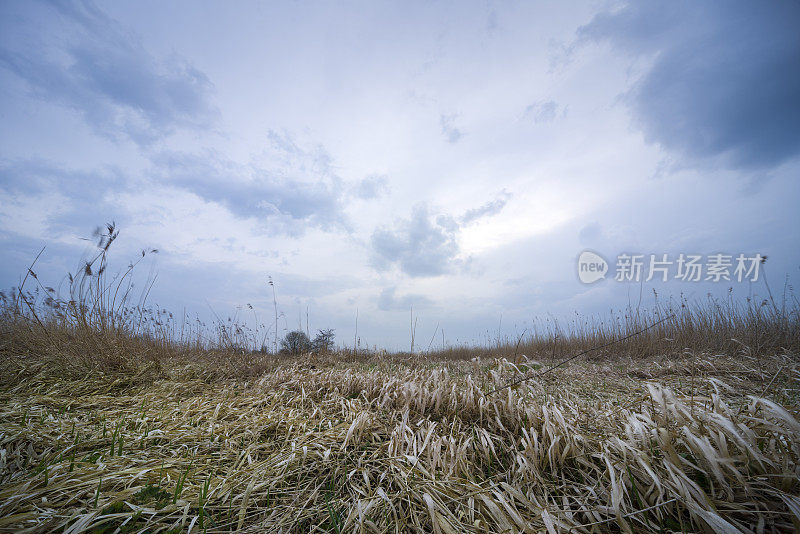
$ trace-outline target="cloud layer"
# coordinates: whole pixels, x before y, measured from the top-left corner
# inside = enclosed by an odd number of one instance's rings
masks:
[[[351,194],[373,198],[379,196],[383,183],[380,179],[368,178],[349,189],[332,168],[330,156],[322,145],[304,149],[287,133],[280,134],[270,131],[268,137],[268,143],[257,162],[245,165],[237,163],[213,152],[199,154],[175,152],[165,152],[153,157],[154,169],[163,177],[164,183],[193,193],[205,200],[223,205],[232,213],[243,218],[253,218],[264,224],[270,232],[300,235],[308,228],[348,231],[349,225],[344,209],[344,201]]]
[[[766,5],[755,2],[718,3],[633,1],[614,11],[600,13],[578,31],[583,40],[608,41],[618,49],[648,61],[644,72],[627,97],[638,124],[649,140],[690,159],[723,158],[732,168],[770,169],[800,154],[800,10],[800,2],[781,0]]]
[[[336,328],[338,339],[354,339],[357,309],[359,337],[389,348],[408,345],[407,311],[413,304],[420,338],[447,331],[447,341],[485,341],[484,332],[502,325],[502,335],[514,336],[542,318],[572,320],[650,297],[760,296],[760,285],[634,285],[607,281],[588,287],[578,282],[574,260],[587,247],[611,259],[620,253],[760,253],[769,256],[770,285],[798,284],[800,253],[797,242],[800,158],[798,2],[724,4],[673,2],[464,4],[455,18],[448,3],[376,4],[367,9],[345,3],[264,5],[207,3],[0,2],[0,241],[3,251],[0,286],[12,286],[44,244],[41,269],[57,278],[74,266],[93,227],[115,219],[122,231],[114,253],[121,264],[143,247],[160,249],[155,302],[202,315],[210,302],[220,315],[252,303],[253,321],[275,314],[267,277],[276,282],[281,329],[294,327],[310,309],[311,326]]]
[[[208,99],[214,87],[208,77],[184,58],[174,55],[160,61],[153,58],[145,49],[139,39],[124,30],[120,25],[91,3],[70,3],[55,2],[33,6],[8,3],[4,5],[0,34],[0,64],[26,82],[34,95],[45,101],[59,103],[80,113],[88,124],[102,135],[117,139],[126,137],[141,145],[149,145],[178,128],[208,127],[216,112]],[[59,23],[56,27],[46,23],[48,15],[58,17]]]
[[[386,269],[395,265],[404,273],[413,277],[441,275],[452,270],[455,257],[459,250],[456,240],[457,225],[445,216],[432,217],[426,205],[419,205],[414,207],[410,218],[397,221],[394,226],[376,229],[371,238],[371,245],[374,252],[374,264],[379,269]]]

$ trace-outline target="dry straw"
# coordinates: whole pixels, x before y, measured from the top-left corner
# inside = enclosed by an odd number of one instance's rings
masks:
[[[550,382],[530,381],[491,397],[485,393],[519,371],[508,360],[499,360],[474,375],[466,362],[409,366],[396,363],[342,364],[333,355],[313,369],[303,362],[288,362],[254,381],[193,379],[191,368],[174,369],[170,378],[108,394],[103,383],[76,396],[71,383],[32,380],[2,388],[0,478],[0,530],[50,532],[142,531],[427,532],[590,532],[605,531],[744,532],[764,529],[790,532],[798,526],[800,429],[794,410],[770,399],[744,395],[760,384],[733,360],[715,361],[719,371],[739,370],[748,380],[735,387],[707,376],[693,396],[649,381],[644,396],[630,386],[629,367],[615,379],[613,395],[605,395],[597,366],[569,366],[553,374]],[[797,378],[797,363],[786,356],[769,364],[786,368]],[[622,400],[633,400],[636,408],[616,410]],[[583,384],[583,388],[557,386],[561,380]],[[792,383],[776,380],[786,390]]]
[[[0,532],[411,532],[460,533],[607,532],[792,532],[800,530],[800,461],[798,307],[712,303],[692,308],[657,307],[653,312],[540,330],[526,340],[475,348],[447,348],[425,354],[386,355],[344,350],[312,357],[279,357],[246,349],[266,337],[231,321],[205,329],[130,300],[129,272],[105,279],[107,249],[118,232],[112,225],[98,235],[99,254],[71,278],[66,299],[42,285],[4,296],[0,319]],[[629,335],[658,320],[663,321],[647,332],[529,379],[531,372],[580,351]],[[40,284],[32,265],[29,278]]]

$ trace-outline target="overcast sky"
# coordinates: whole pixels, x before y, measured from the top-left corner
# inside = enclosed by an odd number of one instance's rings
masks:
[[[362,345],[408,348],[410,307],[418,318],[418,347],[436,333],[436,343],[476,342],[498,333],[511,336],[546,318],[586,317],[633,305],[652,306],[655,288],[660,298],[767,295],[763,281],[682,281],[671,270],[668,281],[615,281],[619,254],[696,255],[768,255],[765,271],[776,299],[800,278],[800,5],[796,0],[757,2],[259,2],[41,2],[8,0],[0,4],[0,283],[11,288],[44,244],[38,273],[55,284],[78,264],[93,228],[113,219],[122,231],[113,254],[121,266],[146,246],[161,251],[144,269],[159,274],[149,301],[176,311],[227,316],[249,303],[264,318],[273,312],[267,276],[276,282],[282,329],[296,327],[308,308],[311,328],[335,327],[338,341],[352,344],[356,312]],[[608,275],[592,285],[579,282],[576,259],[587,248],[609,261]]]

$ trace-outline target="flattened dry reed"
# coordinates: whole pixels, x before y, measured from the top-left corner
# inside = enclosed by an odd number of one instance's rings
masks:
[[[73,382],[44,380],[3,385],[0,396],[0,531],[129,532],[499,532],[698,531],[702,532],[793,531],[800,526],[800,426],[796,414],[798,363],[785,355],[750,369],[733,359],[691,359],[683,366],[699,376],[692,382],[654,362],[570,365],[539,381],[534,380],[488,397],[486,393],[525,370],[502,358],[485,365],[443,361],[403,365],[389,359],[372,365],[343,363],[334,357],[314,363],[288,362],[251,380],[202,380],[192,368],[175,369],[169,376],[147,385],[130,384],[111,396],[103,383],[75,395]],[[765,398],[760,373],[778,374]],[[660,383],[637,379],[658,369]]]

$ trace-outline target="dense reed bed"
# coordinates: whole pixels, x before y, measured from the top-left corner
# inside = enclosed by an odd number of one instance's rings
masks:
[[[494,336],[488,331],[483,346],[470,345],[439,348],[431,352],[438,357],[460,359],[486,354],[501,357],[508,354],[547,354],[558,357],[566,357],[573,353],[604,345],[637,333],[622,345],[617,345],[595,356],[626,354],[633,357],[679,354],[685,350],[732,354],[739,353],[755,354],[779,352],[785,350],[800,353],[800,306],[794,294],[786,290],[777,301],[771,298],[720,299],[709,296],[701,300],[675,299],[659,299],[656,293],[651,307],[642,305],[620,310],[611,310],[604,316],[575,316],[571,321],[560,321],[551,318],[535,321],[533,325],[514,338]]]

